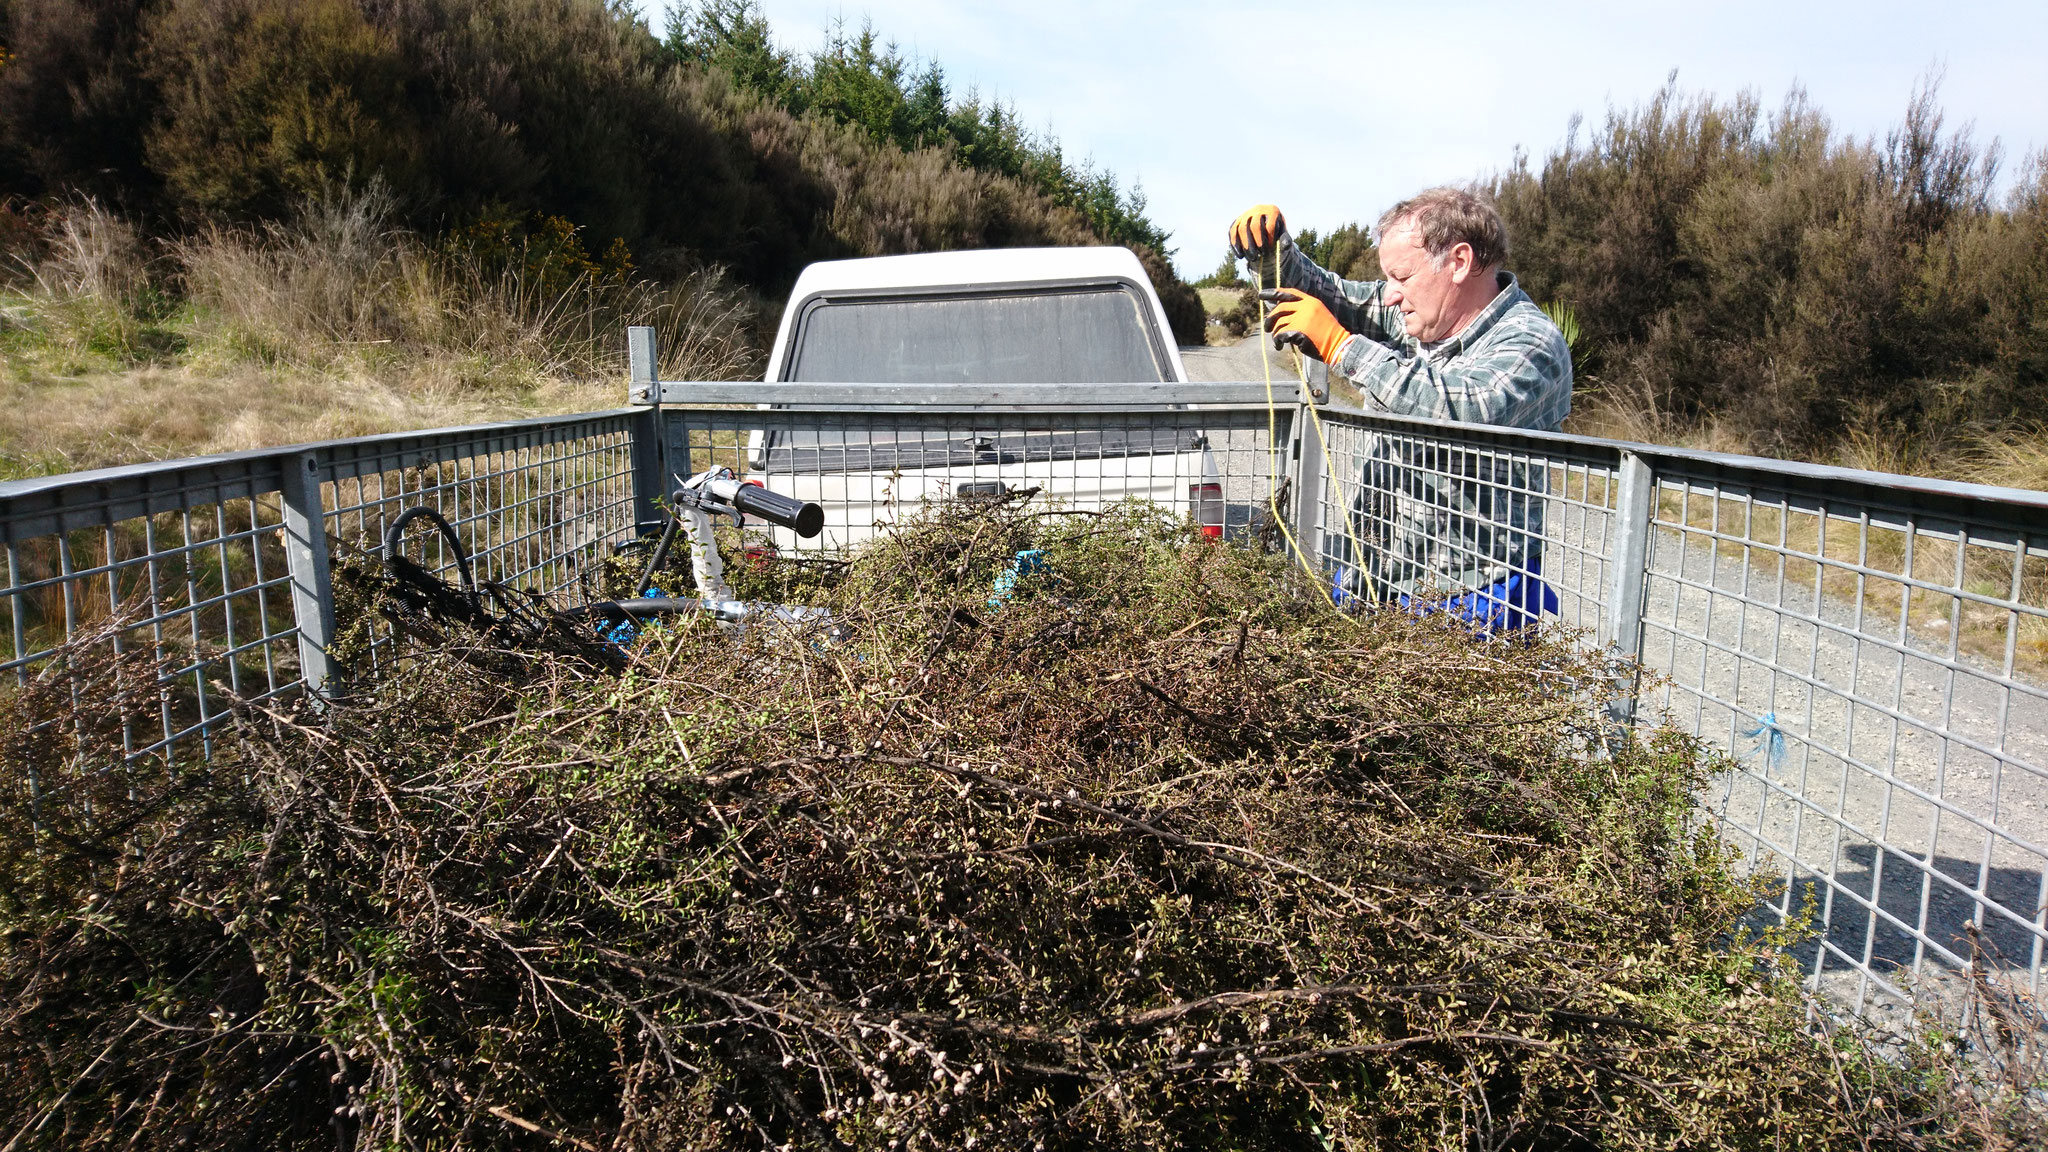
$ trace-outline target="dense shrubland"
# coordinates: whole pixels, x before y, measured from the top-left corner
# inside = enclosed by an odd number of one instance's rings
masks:
[[[1752,97],[1721,101],[1666,90],[1650,103],[1568,143],[1536,165],[1519,164],[1493,182],[1519,246],[1518,268],[1538,297],[1569,302],[1584,326],[1593,374],[1650,429],[1720,420],[1763,449],[1793,454],[1857,435],[1925,442],[1956,428],[1996,429],[2035,418],[2048,398],[2048,169],[2040,156],[2027,158],[2003,202],[1993,196],[2001,152],[1974,142],[1967,128],[1946,130],[1933,90],[1922,90],[1884,141],[1843,139],[1797,92],[1770,115]]]
[[[642,640],[623,678],[560,657],[481,655],[466,641],[384,662],[326,716],[250,705],[211,763],[118,765],[124,717],[156,715],[148,645],[86,644],[0,697],[0,1112],[17,1147],[860,1149],[2011,1148],[2035,1135],[1992,1011],[1975,1031],[1875,1048],[1848,1032],[1816,1033],[1785,967],[1738,923],[1758,894],[1736,881],[1691,800],[1709,767],[1684,740],[1664,738],[1590,759],[1588,718],[1608,671],[1585,651],[1549,642],[1483,645],[1423,618],[1345,619],[1270,556],[1205,540],[1191,526],[1138,507],[1080,516],[1013,501],[953,504],[865,548],[845,570],[735,568],[752,585],[831,606],[850,639],[686,625]],[[1026,546],[1048,560],[992,606],[991,581]]]
[[[815,259],[980,246],[1123,243],[1140,252],[1183,339],[1200,340],[1200,304],[1166,263],[1165,238],[1109,174],[1066,163],[1056,143],[1023,133],[1010,109],[948,94],[936,63],[911,80],[906,62],[867,30],[806,59],[766,46],[796,88],[784,92],[750,74],[736,46],[767,31],[750,5],[720,1],[678,12],[665,42],[621,8],[590,0],[7,0],[0,4],[0,273],[8,385],[31,405],[53,404],[45,382],[148,367],[172,390],[223,376],[269,373],[267,392],[351,391],[332,411],[280,405],[254,437],[296,440],[460,412],[559,406],[621,362],[623,323],[652,321],[678,340],[675,366],[698,375],[744,374],[795,273]],[[236,440],[158,427],[87,445],[13,431],[5,471],[19,473],[171,450],[249,446]],[[279,362],[319,366],[326,378],[277,380]],[[389,420],[349,423],[340,412],[385,410]]]
[[[0,189],[27,197],[82,193],[143,220],[234,222],[282,218],[335,184],[381,179],[413,229],[434,232],[492,215],[537,213],[574,222],[598,251],[617,238],[653,271],[712,262],[772,294],[815,258],[978,245],[1111,242],[1161,249],[1167,238],[1143,217],[1143,197],[1121,192],[1110,175],[1066,164],[1056,144],[1023,134],[1010,110],[950,95],[934,62],[915,85],[917,115],[907,114],[906,63],[867,31],[805,61],[773,47],[749,4],[720,0],[676,12],[666,43],[624,11],[589,0],[12,0],[0,8],[0,39],[12,54],[0,75]],[[793,96],[754,75],[743,49],[756,41],[795,87]]]
[[[1536,300],[1569,310],[1578,322],[1579,427],[1655,441],[1703,440],[1719,447],[1805,457],[1835,457],[1878,468],[1946,472],[2048,487],[2048,453],[2037,421],[2048,400],[2048,154],[2025,157],[2001,186],[2002,151],[1946,124],[1933,86],[1922,88],[1884,140],[1846,138],[1796,90],[1774,113],[1748,93],[1731,99],[1684,93],[1672,84],[1638,107],[1611,111],[1596,127],[1574,122],[1564,142],[1537,161],[1525,156],[1478,184],[1498,201],[1514,242],[1511,265]],[[1326,265],[1357,277],[1377,271],[1353,225],[1302,239]]]

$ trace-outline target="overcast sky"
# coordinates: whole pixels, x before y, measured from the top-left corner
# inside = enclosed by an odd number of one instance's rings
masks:
[[[763,0],[762,8],[784,46],[813,51],[836,17],[856,29],[865,18],[907,53],[939,61],[957,98],[971,88],[1014,104],[1026,126],[1056,134],[1071,159],[1089,158],[1146,191],[1150,217],[1172,232],[1177,264],[1189,278],[1211,272],[1223,255],[1222,232],[1235,212],[1256,202],[1278,202],[1296,229],[1372,220],[1390,203],[1424,186],[1473,178],[1509,164],[1518,144],[1537,158],[1562,140],[1575,111],[1596,124],[1610,106],[1628,108],[1651,97],[1675,68],[1681,89],[1727,96],[1750,88],[1771,108],[1797,83],[1843,134],[1880,135],[1900,119],[1917,81],[1937,71],[1950,126],[1973,122],[1978,139],[2003,141],[2009,175],[2025,156],[2048,145],[2048,2],[1803,2],[1799,0],[1465,3],[1300,2],[1288,5],[1149,0]],[[658,33],[670,0],[637,0]]]

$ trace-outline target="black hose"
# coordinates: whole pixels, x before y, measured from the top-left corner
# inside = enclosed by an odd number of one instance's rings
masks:
[[[426,519],[437,529],[454,554],[461,581],[461,591],[475,601],[479,596],[466,551],[450,524],[436,510],[423,505],[409,508],[400,513],[387,527],[384,538],[384,562],[387,569],[394,577],[403,579],[408,576],[398,565],[403,559],[403,537],[406,527],[415,519]]]
[[[663,532],[651,558],[636,581],[632,591],[633,598],[637,599],[645,596],[657,573],[664,563],[671,548],[680,522],[680,514],[672,513],[668,518]]]
[[[645,619],[694,612],[700,608],[702,602],[693,598],[663,597],[636,597],[619,601],[598,601],[561,610],[556,614],[563,620],[574,621],[595,617],[610,619],[615,621]]]

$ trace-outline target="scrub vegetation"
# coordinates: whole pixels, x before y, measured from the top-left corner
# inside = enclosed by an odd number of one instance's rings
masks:
[[[387,661],[322,718],[252,703],[209,763],[120,765],[123,712],[155,715],[147,645],[86,644],[1,697],[0,1103],[14,1147],[1133,1149],[1994,1148],[2041,1139],[2008,1003],[1984,986],[1974,1029],[1885,1043],[1814,1026],[1770,935],[1740,927],[1754,901],[1691,802],[1711,763],[1671,735],[1592,757],[1589,718],[1610,672],[1578,647],[1480,643],[1424,618],[1342,618],[1269,555],[1222,545],[1142,506],[1083,516],[1010,500],[952,504],[869,544],[846,567],[735,568],[753,587],[830,606],[840,637],[758,627],[739,638],[695,622],[642,636],[620,677],[547,653],[506,654],[444,622],[448,645]],[[992,605],[994,578],[1024,547],[1046,560]]]
[[[8,422],[0,474],[16,475],[473,418],[616,404],[626,322],[655,323],[676,343],[671,370],[706,378],[758,372],[759,348],[794,275],[811,260],[966,247],[1116,243],[1134,247],[1159,286],[1182,340],[1201,341],[1201,305],[1166,263],[1166,238],[1110,174],[1066,161],[1056,141],[1026,133],[1006,106],[949,92],[938,64],[907,61],[872,30],[837,34],[812,57],[776,49],[751,4],[720,0],[674,12],[664,39],[622,7],[591,0],[3,0],[0,9],[0,383],[10,404],[36,419]]]
[[[1524,155],[1478,184],[1496,199],[1514,242],[1510,265],[1536,300],[1569,311],[1579,327],[1574,430],[2048,489],[2048,440],[2038,416],[2048,402],[2048,153],[2025,157],[2002,183],[2007,156],[1946,122],[1933,84],[1924,85],[1883,140],[1846,137],[1797,90],[1771,112],[1751,93],[1728,99],[1682,92],[1673,83],[1641,106],[1610,111],[1597,126],[1574,121],[1564,142],[1537,160]],[[1347,276],[1369,279],[1377,270],[1348,225],[1313,241],[1318,259]]]

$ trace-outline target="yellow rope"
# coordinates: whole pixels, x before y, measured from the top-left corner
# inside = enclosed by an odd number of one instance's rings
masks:
[[[1261,347],[1268,412],[1269,472],[1268,506],[1274,521],[1278,526],[1292,553],[1313,585],[1320,584],[1320,574],[1313,563],[1304,553],[1291,530],[1287,519],[1278,506],[1277,498],[1280,481],[1280,446],[1277,439],[1277,406],[1273,387],[1272,372],[1266,334],[1267,304],[1265,299],[1262,262],[1255,258],[1247,262],[1252,266],[1255,290],[1259,299],[1259,334],[1257,338]]]
[[[1269,507],[1293,552],[1312,581],[1320,582],[1320,574],[1305,555],[1291,532],[1274,499],[1278,483],[1277,409],[1272,384],[1271,351],[1266,333],[1267,305],[1264,298],[1263,261],[1253,259],[1246,262],[1252,266],[1254,285],[1260,300],[1259,342],[1265,378],[1269,423]],[[1327,475],[1339,498],[1337,504],[1354,565],[1364,577],[1365,553],[1354,533],[1345,492],[1313,397],[1305,406],[1317,438]],[[1299,350],[1292,353],[1297,379],[1303,393],[1307,392],[1306,365]],[[1369,578],[1361,578],[1369,602],[1377,604],[1377,592]],[[1278,269],[1276,260],[1274,288],[1278,287]]]
[[[1337,504],[1346,540],[1350,543],[1352,563],[1360,574],[1360,583],[1370,604],[1378,605],[1378,590],[1365,572],[1366,554],[1354,531],[1353,522],[1348,510],[1350,505],[1332,455],[1317,406],[1312,403],[1307,405],[1311,423],[1315,431],[1328,477],[1339,498]],[[1305,390],[1307,385],[1305,365],[1297,357],[1297,367]]]

